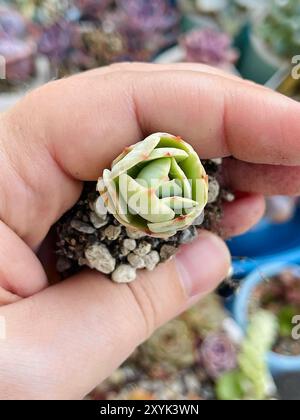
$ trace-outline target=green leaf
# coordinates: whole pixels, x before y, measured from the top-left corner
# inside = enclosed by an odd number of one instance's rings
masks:
[[[166,182],[159,186],[158,190],[156,192],[157,195],[161,198],[176,196],[182,197],[182,190],[180,186],[178,184],[174,178],[173,180]]]
[[[279,312],[277,316],[278,321],[279,325],[279,333],[281,337],[291,337],[292,332],[294,325],[293,327],[292,321],[293,317],[298,314],[298,312],[296,308],[292,306],[284,306]]]
[[[148,190],[141,193],[137,195],[137,199],[141,206],[137,208],[138,214],[143,217],[147,221],[154,223],[167,223],[173,220],[175,216],[175,212],[168,206],[163,203],[161,199],[156,196],[155,191]],[[131,208],[131,200],[129,205]]]
[[[244,397],[244,393],[241,384],[241,375],[239,371],[234,371],[225,374],[219,378],[216,385],[216,389],[217,399],[225,401],[238,400],[242,400]]]
[[[169,231],[170,230],[176,230],[174,231],[182,230],[190,226],[195,219],[201,214],[201,211],[197,208],[193,210],[189,213],[190,214],[180,216],[173,219],[173,220],[162,223],[152,223],[148,224],[148,227],[151,232],[156,233],[165,233]]]
[[[145,181],[146,185],[152,188],[157,188],[161,185],[169,181],[169,175],[171,164],[171,158],[161,158],[151,162],[142,169],[137,176],[136,181],[138,182],[141,180]]]
[[[174,158],[172,158],[171,162],[170,177],[174,179],[178,182],[181,183],[181,187],[183,192],[183,197],[191,199],[192,197],[192,193],[191,186],[184,172]]]
[[[122,174],[126,172],[137,164],[144,160],[147,160],[148,157],[158,144],[160,140],[160,134],[153,134],[145,139],[145,140],[139,143],[127,154],[126,154],[124,158],[119,161],[112,167],[111,176],[114,179],[118,177]]]
[[[121,195],[128,205],[128,207],[131,212],[139,215],[147,221],[154,223],[161,222],[167,222],[171,220],[175,217],[174,211],[164,204],[161,201],[156,195],[154,190],[150,190],[142,186],[132,178],[126,174],[122,174],[119,179],[119,186]]]
[[[153,151],[145,161],[149,161],[167,157],[168,158],[174,158],[179,162],[184,160],[188,158],[189,155],[184,151],[179,149],[171,148],[161,148],[153,150]]]
[[[176,197],[167,197],[162,199],[161,202],[168,206],[174,210],[176,214],[184,214],[189,211],[190,211],[195,208],[198,207],[198,203],[196,201],[182,197],[174,196]]]

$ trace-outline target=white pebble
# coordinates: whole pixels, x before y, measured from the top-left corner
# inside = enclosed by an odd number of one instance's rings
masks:
[[[129,250],[130,251],[134,251],[132,250],[136,249],[137,243],[136,245],[136,240],[132,239],[125,239],[123,242],[124,249],[125,248]]]
[[[126,227],[127,236],[132,239],[140,239],[148,235],[146,235],[146,234],[140,231],[127,228]]]
[[[107,209],[104,204],[103,200],[101,196],[100,195],[94,203],[94,210],[98,217],[104,219],[106,219],[107,215]]]
[[[136,269],[141,269],[145,268],[145,263],[144,258],[133,253],[130,253],[127,257],[127,259],[131,266]]]
[[[104,244],[95,244],[88,247],[85,251],[85,256],[88,262],[89,267],[97,270],[105,274],[109,274],[113,272],[115,268],[116,262],[115,258],[113,258],[108,249]]]
[[[221,165],[222,163],[222,158],[214,158],[216,159],[211,159],[212,162],[217,165]]]
[[[113,272],[112,276],[112,280],[117,283],[129,283],[135,280],[136,278],[136,270],[131,266],[127,264],[122,264]]]
[[[121,254],[122,256],[126,256],[132,251],[136,248],[137,244],[136,245],[136,240],[132,239],[125,239],[123,242],[121,249]]]
[[[115,240],[120,236],[121,232],[121,226],[110,225],[105,228],[104,233],[105,237],[109,240]]]
[[[120,251],[120,255],[124,257],[128,256],[129,255],[131,251],[123,247],[121,247]]]
[[[211,177],[209,177],[209,183],[208,200],[208,204],[213,203],[216,201],[219,195],[220,191],[220,187],[219,183],[215,178]]]
[[[160,261],[160,257],[158,252],[156,251],[151,251],[149,254],[144,257],[145,268],[150,271],[154,270],[157,265]]]
[[[96,229],[98,229],[104,226],[108,223],[108,220],[106,216],[100,218],[95,212],[91,212],[89,216],[91,222]]]
[[[138,246],[133,252],[137,255],[142,257],[148,254],[151,250],[151,244],[145,241],[142,241]]]
[[[95,232],[95,228],[87,223],[75,219],[71,221],[71,227],[75,230],[81,233],[89,234],[93,234]]]

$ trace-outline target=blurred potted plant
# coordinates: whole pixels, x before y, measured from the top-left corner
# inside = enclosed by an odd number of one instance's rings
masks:
[[[263,386],[262,395],[267,398],[274,394],[274,389],[272,385],[264,357],[264,349],[273,336],[273,320],[269,321],[269,316],[264,328],[265,334],[261,335],[253,332],[257,325],[252,326],[247,338],[243,338],[242,331],[228,315],[218,297],[213,294],[206,297],[199,303],[179,317],[159,329],[152,337],[139,347],[123,366],[114,373],[110,378],[100,385],[90,394],[89,398],[99,400],[121,399],[132,400],[141,399],[148,400],[155,399],[166,400],[170,399],[177,400],[187,399],[194,400],[215,400],[219,391],[219,382],[223,382],[223,377],[235,374],[240,365],[247,366],[247,361],[253,345],[258,345],[259,350],[254,357],[254,361],[260,370],[253,375],[247,371],[246,382],[250,389],[247,395],[252,396],[251,392],[254,388],[261,392],[261,377]],[[218,396],[223,399],[224,395],[221,391]]]
[[[270,0],[230,0],[227,6],[224,10],[220,15],[218,20],[221,27],[225,31],[233,36],[240,37],[242,31],[247,25],[251,19],[254,12],[257,14],[263,7],[265,2]]]
[[[207,27],[223,30],[233,36],[237,35],[248,19],[251,12],[254,9],[260,8],[263,1],[261,0],[178,0],[178,6],[183,15],[183,20],[182,25],[185,32],[193,29]]]
[[[145,0],[131,1],[117,0],[113,2],[109,0],[74,0],[73,6],[66,9],[52,21],[48,19],[42,22],[43,30],[39,45],[40,51],[51,59],[51,63],[56,70],[56,74],[60,77],[64,75],[94,68],[115,62],[127,60],[132,61],[149,61],[160,49],[165,48],[175,42],[179,29],[179,14],[175,7],[169,1],[159,0],[149,2]],[[40,16],[50,15],[42,12],[44,5],[40,5]]]
[[[236,72],[234,65],[238,57],[238,51],[232,47],[232,41],[230,36],[220,31],[206,28],[207,29],[200,29],[189,32],[181,37],[180,40],[179,45],[168,50],[164,53],[157,57],[156,62],[161,63],[179,62],[181,61],[202,63],[221,68],[234,73]]]
[[[263,84],[267,82],[281,67],[291,63],[292,57],[300,53],[300,5],[298,0],[270,0],[267,4],[265,11],[257,19],[258,23],[253,23],[249,39],[248,47],[245,52],[240,66],[240,70],[243,76]]]
[[[247,325],[249,316],[260,308],[263,308],[276,317],[279,329],[272,349],[268,356],[268,363],[271,371],[275,375],[293,371],[300,371],[300,339],[294,335],[297,318],[300,314],[300,270],[299,266],[290,266],[285,263],[275,263],[262,266],[247,277],[241,287],[235,299],[233,312],[236,320],[241,327],[245,329]]]
[[[154,0],[150,2],[147,0],[116,0],[117,8],[113,16],[112,22],[115,24],[115,30],[122,35],[127,46],[128,52],[128,59],[132,60],[149,60],[161,50],[169,47],[175,43],[179,34],[180,24],[180,16],[177,9],[171,3],[171,1],[161,0]]]
[[[3,72],[4,73],[4,77],[1,83],[1,90],[5,89],[5,87],[10,88],[21,83],[27,82],[34,76],[35,70],[36,47],[33,41],[29,36],[28,29],[28,25],[25,19],[17,11],[12,8],[2,6],[0,9],[0,54],[4,62],[5,68]]]
[[[178,0],[178,5],[179,9],[183,15],[182,24],[184,31],[189,31],[195,29],[205,28],[218,29],[218,25],[217,20],[220,13],[228,6],[229,2],[228,0]]]
[[[0,90],[1,94],[0,101],[0,111],[5,110],[12,105],[28,90],[38,86],[49,80],[49,70],[48,61],[40,58],[37,53],[36,37],[38,32],[36,27],[24,18],[14,7],[8,6],[0,6],[0,41],[1,71]]]
[[[250,321],[245,331],[245,337],[241,344],[238,356],[238,364],[237,368],[220,376],[217,382],[216,388],[217,394],[219,400],[264,400],[274,397],[275,391],[275,386],[270,375],[267,363],[265,358],[274,341],[277,327],[275,316],[265,310],[261,310],[250,317]]]

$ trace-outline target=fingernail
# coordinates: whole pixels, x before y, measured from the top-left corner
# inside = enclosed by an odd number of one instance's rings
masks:
[[[196,241],[189,245],[184,246],[177,255],[175,259],[178,271],[184,288],[189,298],[214,290],[218,285],[226,276],[230,266],[231,258],[228,250],[224,242],[216,236],[203,230]]]

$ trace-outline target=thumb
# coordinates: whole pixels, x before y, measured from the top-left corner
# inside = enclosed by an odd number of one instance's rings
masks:
[[[7,395],[11,398],[19,398],[20,391],[24,399],[75,399],[82,398],[117,368],[133,351],[142,342],[158,327],[180,313],[194,302],[195,298],[211,291],[227,274],[230,262],[230,256],[224,243],[217,237],[207,232],[202,232],[196,242],[183,248],[173,260],[161,265],[152,273],[142,272],[138,280],[128,285],[117,285],[95,272],[87,271],[55,286],[51,287],[32,297],[0,309],[0,314],[6,319],[7,339],[0,345],[0,355],[2,370],[0,388],[0,395]]]

